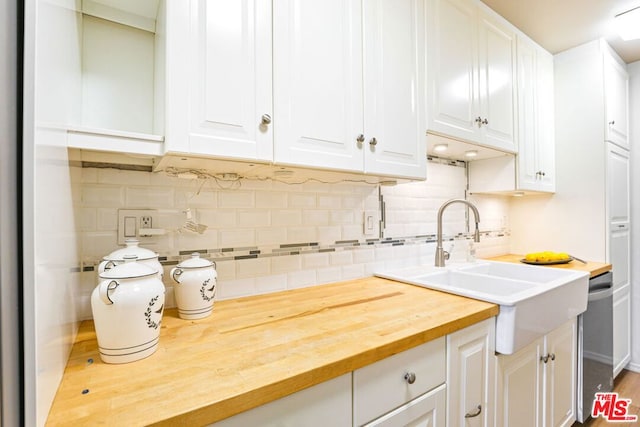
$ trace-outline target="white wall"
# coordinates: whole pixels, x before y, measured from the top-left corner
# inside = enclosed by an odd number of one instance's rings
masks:
[[[630,113],[631,161],[631,229],[631,342],[632,346],[631,359],[628,368],[640,373],[640,61],[628,65],[628,71],[630,75]]]

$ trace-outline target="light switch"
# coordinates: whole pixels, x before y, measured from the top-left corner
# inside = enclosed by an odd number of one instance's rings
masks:
[[[137,237],[136,234],[136,217],[128,216],[124,218],[124,237],[127,238],[133,238]]]
[[[364,235],[374,235],[376,231],[376,226],[377,212],[375,211],[368,210],[363,212],[363,231]]]

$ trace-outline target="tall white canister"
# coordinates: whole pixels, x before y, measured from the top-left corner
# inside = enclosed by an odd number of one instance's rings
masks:
[[[157,350],[160,336],[160,328],[165,300],[165,287],[159,278],[155,269],[137,261],[137,256],[124,255],[124,263],[116,265],[100,274],[100,282],[93,292],[91,298],[91,303],[100,356],[105,363],[128,363],[148,357]]]
[[[163,280],[163,268],[159,261],[159,254],[153,251],[139,246],[140,241],[136,239],[125,239],[125,247],[115,250],[108,255],[104,257],[98,267],[98,273],[101,274],[117,265],[124,263],[124,257],[135,255],[138,263],[147,265],[157,270],[160,280]]]

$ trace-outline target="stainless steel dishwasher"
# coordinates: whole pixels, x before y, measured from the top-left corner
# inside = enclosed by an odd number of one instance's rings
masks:
[[[577,422],[583,423],[590,418],[595,392],[609,392],[613,390],[613,288],[612,273],[608,272],[590,279],[587,310],[578,317],[578,379],[577,402]]]

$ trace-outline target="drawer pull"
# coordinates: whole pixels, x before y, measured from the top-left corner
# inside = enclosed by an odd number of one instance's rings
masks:
[[[416,378],[416,377],[415,373],[411,372],[407,372],[404,376],[404,378],[408,384],[412,384],[415,382]]]
[[[465,418],[472,418],[476,417],[480,415],[482,411],[482,409],[481,405],[478,405],[476,409],[472,412],[465,414]]]

